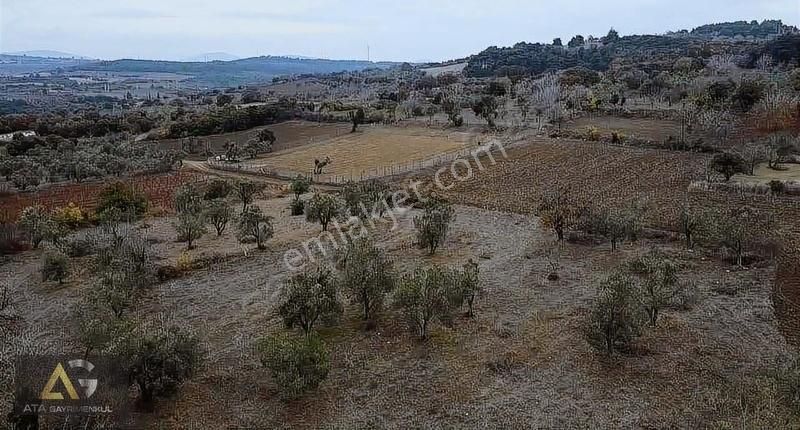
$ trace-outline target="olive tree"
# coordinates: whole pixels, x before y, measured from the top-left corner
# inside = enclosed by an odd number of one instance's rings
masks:
[[[295,275],[288,280],[284,288],[279,312],[288,328],[300,327],[307,336],[311,333],[316,322],[322,318],[336,316],[343,311],[338,295],[336,282],[330,270],[323,267],[317,267]]]
[[[326,379],[330,369],[330,357],[324,342],[316,336],[306,336],[299,338],[291,337],[284,335],[265,337],[259,343],[257,347],[261,363],[269,372],[280,388],[282,397],[286,399],[295,399],[300,397],[308,391],[316,389],[322,381]]]
[[[686,249],[693,249],[697,236],[706,232],[709,224],[709,220],[706,211],[686,203],[680,207],[678,217],[678,224],[685,239]]]
[[[722,245],[732,254],[737,266],[742,267],[745,253],[755,245],[760,242],[768,239],[774,227],[774,220],[769,213],[752,207],[742,206],[718,212],[714,214],[715,223],[714,228],[715,235]]]
[[[255,198],[264,188],[263,184],[259,184],[251,181],[239,181],[234,184],[234,192],[238,198],[242,203],[242,214],[246,211],[248,206],[253,202]]]
[[[380,311],[383,306],[385,295],[392,291],[395,285],[395,275],[391,259],[368,238],[359,238],[349,243],[345,249],[338,255],[338,264],[339,268],[338,281],[342,288],[353,303],[360,305],[363,311],[363,319],[367,321],[374,317],[376,312]]]
[[[418,269],[412,274],[404,277],[401,281],[395,295],[395,303],[401,308],[421,339],[427,339],[429,325],[435,320],[443,320],[448,319],[453,308],[452,292],[454,280],[453,275],[449,270],[435,266],[428,268]]]
[[[307,178],[301,175],[299,175],[293,179],[290,185],[290,189],[295,196],[290,205],[291,213],[293,216],[302,215],[305,209],[305,205],[301,198],[302,195],[309,192],[311,183]]]
[[[470,317],[474,317],[474,302],[478,295],[482,293],[479,266],[471,259],[462,266],[462,270],[454,273],[454,278],[452,286],[451,296],[456,303],[463,308],[464,305],[468,306],[466,315]]]
[[[660,311],[669,305],[672,300],[679,292],[677,275],[678,269],[674,263],[660,253],[653,251],[628,263],[627,267],[630,273],[638,278],[639,286],[637,296],[647,316],[651,326],[656,326]]]
[[[414,225],[417,231],[416,235],[417,241],[417,245],[421,248],[427,248],[430,255],[433,255],[440,245],[445,241],[450,225],[455,219],[455,211],[447,201],[431,198],[425,204],[422,215],[414,217]]]
[[[229,204],[226,201],[219,199],[210,202],[205,211],[205,217],[209,223],[214,226],[217,236],[221,236],[225,230],[228,224],[234,215],[233,210]]]
[[[139,387],[139,402],[145,409],[151,410],[156,397],[169,397],[177,391],[181,384],[192,376],[200,363],[202,356],[199,339],[190,333],[175,327],[170,327],[166,329],[144,330],[137,330],[127,353],[129,379]]]
[[[196,213],[190,212],[183,212],[179,213],[177,218],[173,225],[177,233],[178,241],[187,243],[187,249],[190,250],[194,248],[194,242],[199,239],[207,233],[205,214],[201,211]]]
[[[586,335],[588,343],[598,350],[610,355],[616,350],[623,350],[634,339],[640,335],[643,319],[643,315],[637,297],[633,281],[630,276],[621,272],[616,272],[599,283],[597,296],[590,312],[588,323],[586,327]]]
[[[343,214],[343,205],[340,199],[334,195],[319,193],[315,193],[313,197],[307,202],[305,210],[307,222],[317,222],[321,224],[323,231],[327,231],[328,224],[333,220],[339,217]]]
[[[565,236],[566,231],[573,227],[578,221],[580,210],[571,193],[568,188],[559,188],[544,195],[539,206],[539,214],[540,220],[543,226],[553,229],[557,236],[559,241],[563,241]]]
[[[240,216],[238,222],[238,237],[241,242],[248,240],[255,240],[258,249],[262,250],[266,248],[264,243],[272,237],[274,233],[272,222],[272,217],[262,213],[260,206],[250,206]]]

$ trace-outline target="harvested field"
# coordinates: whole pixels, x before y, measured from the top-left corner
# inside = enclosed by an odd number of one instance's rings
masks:
[[[243,145],[261,130],[267,128],[275,134],[276,140],[273,148],[276,152],[322,141],[350,132],[350,125],[342,123],[317,123],[306,121],[288,121],[282,123],[231,133],[199,137],[203,141],[209,142],[214,153],[219,154],[224,153],[223,145],[230,141]],[[146,145],[154,145],[163,150],[181,150],[181,139],[169,139],[153,142],[145,142]],[[196,155],[189,158],[200,159],[206,159],[202,156]]]
[[[445,194],[454,201],[488,209],[533,214],[543,193],[556,187],[570,187],[582,201],[602,204],[625,203],[644,197],[656,209],[675,206],[685,198],[690,181],[701,178],[706,155],[692,153],[621,147],[568,140],[537,139],[519,147],[507,150],[507,158],[496,157],[497,164],[491,166],[487,159],[482,164],[489,166],[485,171],[476,172],[472,179],[458,183]],[[657,214],[659,223],[666,222],[664,211]]]
[[[245,162],[243,165],[275,171],[287,171],[308,174],[313,170],[315,159],[322,160],[330,156],[331,162],[324,170],[325,175],[351,175],[357,179],[364,173],[389,166],[403,166],[431,158],[446,153],[463,149],[474,143],[474,135],[470,133],[448,133],[444,131],[421,128],[410,128],[375,126],[365,126],[361,132],[347,134],[316,144],[274,153],[262,158]]]
[[[629,118],[610,116],[589,116],[579,118],[566,124],[566,127],[575,131],[580,132],[586,131],[591,127],[597,128],[603,138],[609,139],[612,132],[620,132],[625,138],[649,141],[659,143],[664,143],[670,135],[677,139],[681,133],[681,127],[679,122],[675,121],[659,119],[635,118]],[[696,131],[695,134],[689,133],[688,140],[703,135]]]

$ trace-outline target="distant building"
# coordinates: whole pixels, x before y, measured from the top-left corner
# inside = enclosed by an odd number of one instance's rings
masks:
[[[14,135],[18,134],[22,134],[22,136],[27,137],[36,136],[36,132],[28,130],[29,131],[22,131],[11,133],[4,134],[0,134],[0,142],[11,142],[13,139]]]

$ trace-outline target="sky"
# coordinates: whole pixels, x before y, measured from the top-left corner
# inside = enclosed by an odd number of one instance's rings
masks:
[[[550,43],[555,36],[567,40],[576,34],[603,36],[612,26],[621,34],[659,34],[672,30],[689,29],[707,23],[738,20],[782,19],[785,23],[800,26],[800,0],[504,0],[136,0],[0,0],[0,52],[55,50],[101,59],[133,58],[179,60],[211,52],[225,52],[241,57],[264,55],[292,55],[339,59],[366,59],[368,54],[373,61],[441,61],[463,57],[479,52],[489,46],[509,46],[521,41]]]

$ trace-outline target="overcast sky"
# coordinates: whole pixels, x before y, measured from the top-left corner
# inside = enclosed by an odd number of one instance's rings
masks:
[[[566,39],[577,33],[602,36],[613,26],[622,34],[662,33],[671,30],[686,29],[712,22],[774,18],[796,26],[800,20],[800,0],[480,0],[93,0],[0,0],[0,52],[55,50],[98,58],[182,59],[204,53],[222,51],[242,57],[261,55],[297,55],[342,59],[366,59],[369,44],[372,59],[406,61],[443,60],[467,56],[492,45],[508,46],[520,41],[549,42],[555,37]]]

